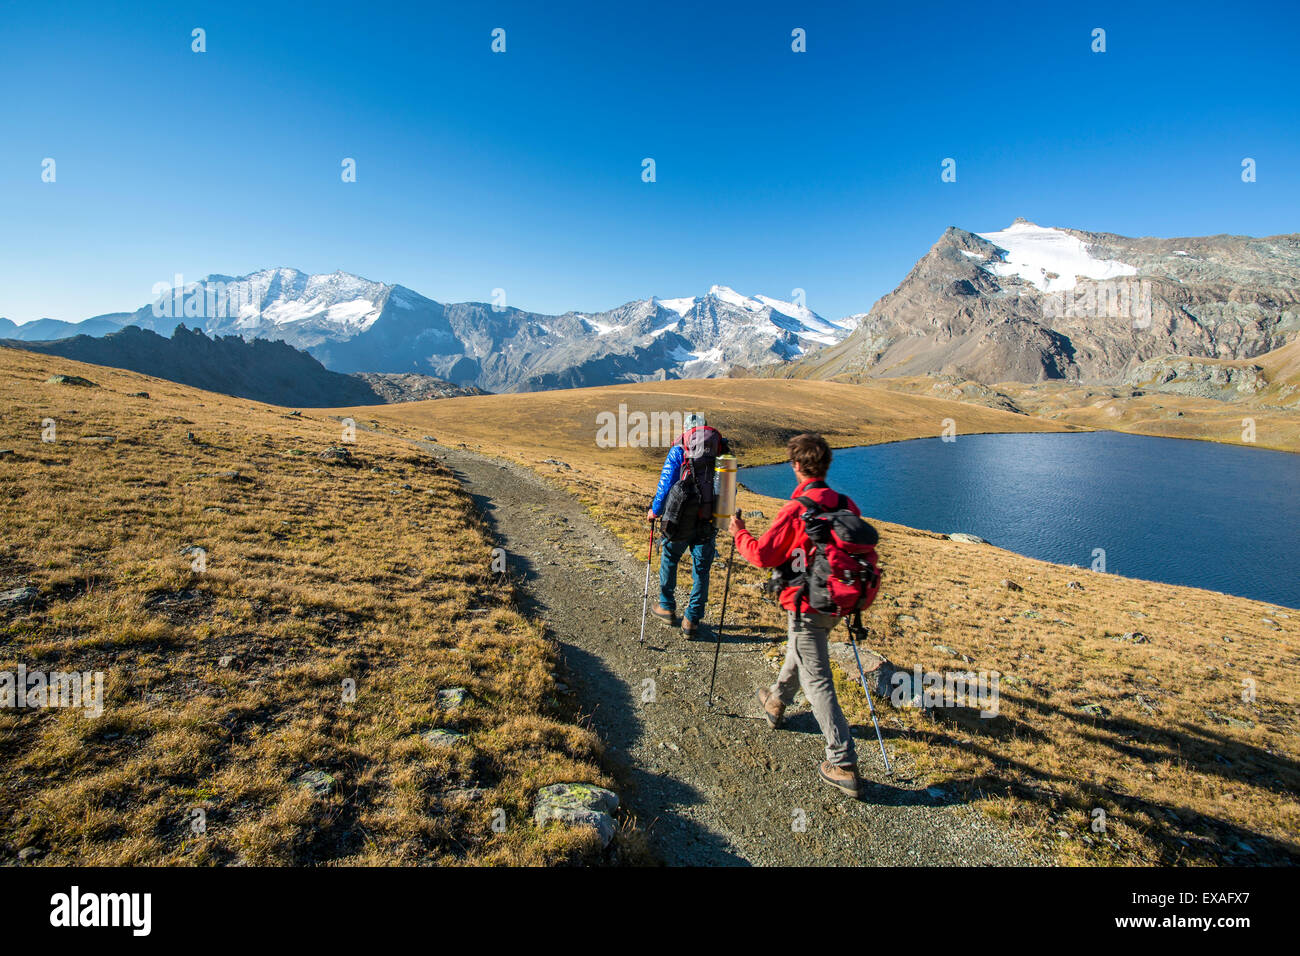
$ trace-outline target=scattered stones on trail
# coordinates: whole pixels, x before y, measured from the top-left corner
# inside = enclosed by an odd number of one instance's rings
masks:
[[[438,690],[435,696],[436,705],[440,710],[447,711],[456,709],[463,705],[469,696],[467,690],[461,687]]]
[[[595,828],[604,846],[608,847],[617,829],[611,813],[619,806],[619,796],[607,789],[586,783],[560,783],[541,788],[536,798],[533,817],[536,826],[543,827],[553,821],[570,826],[590,826]]]
[[[314,796],[321,797],[328,796],[334,792],[336,785],[336,779],[325,771],[309,770],[300,775],[293,781],[294,785],[309,792]]]
[[[47,379],[47,384],[59,384],[83,387],[97,388],[99,386],[92,381],[80,376],[56,374]]]
[[[23,586],[0,593],[0,609],[8,609],[35,605],[39,600],[39,592],[37,588],[32,586]]]
[[[949,540],[974,544],[991,544],[987,540],[972,534],[964,533],[952,533],[947,536]]]
[[[428,745],[439,748],[451,747],[465,738],[465,734],[452,730],[438,728],[423,732],[420,737]]]

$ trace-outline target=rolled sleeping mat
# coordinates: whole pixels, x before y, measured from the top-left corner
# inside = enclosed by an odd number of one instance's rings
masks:
[[[714,519],[716,528],[725,529],[731,517],[735,512],[738,481],[738,462],[734,455],[720,455],[716,459],[714,482]]]

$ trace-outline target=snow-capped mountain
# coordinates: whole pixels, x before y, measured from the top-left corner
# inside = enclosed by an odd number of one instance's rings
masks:
[[[671,378],[717,376],[739,366],[755,368],[789,360],[846,337],[851,327],[822,318],[803,305],[764,296],[748,297],[720,285],[697,297],[638,300],[601,313],[571,312],[555,316],[473,302],[442,304],[402,286],[374,282],[344,272],[316,276],[281,267],[240,277],[216,276],[161,291],[154,303],[123,317],[123,322],[167,334],[178,324],[201,328],[210,334],[281,340],[311,353],[329,369],[342,372],[421,373],[493,391],[519,391]]]
[[[1139,238],[1042,226],[1020,219],[1004,230],[976,233],[951,226],[894,290],[878,300],[844,341],[795,361],[778,373],[802,377],[954,375],[986,384],[1062,379],[1113,386],[1126,381],[1143,362],[1168,355],[1246,360],[1287,344],[1300,333],[1300,235]]]

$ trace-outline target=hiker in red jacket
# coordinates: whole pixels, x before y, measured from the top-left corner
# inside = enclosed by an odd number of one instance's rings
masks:
[[[781,592],[780,603],[788,612],[788,640],[786,657],[775,684],[757,690],[757,697],[772,729],[780,726],[786,708],[801,685],[826,740],[826,759],[818,768],[821,780],[856,797],[859,787],[855,749],[848,723],[836,697],[828,651],[828,635],[840,618],[814,611],[797,586],[787,586]],[[782,508],[768,530],[756,540],[738,515],[731,518],[730,527],[737,550],[747,562],[761,568],[791,567],[797,572],[807,564],[812,549],[800,517],[806,507],[794,500]],[[842,507],[857,515],[861,512],[851,500],[830,489],[824,480],[831,462],[831,450],[821,435],[808,433],[796,436],[788,442],[789,456],[798,485],[791,497],[805,496],[827,509]]]

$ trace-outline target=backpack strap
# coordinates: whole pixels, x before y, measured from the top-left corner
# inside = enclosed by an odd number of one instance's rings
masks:
[[[831,509],[827,509],[806,496],[799,496],[793,499],[802,504],[810,511],[819,512],[827,510],[847,510],[848,499],[841,493],[837,493],[837,499],[835,508]],[[822,488],[828,487],[824,483],[820,483]]]

